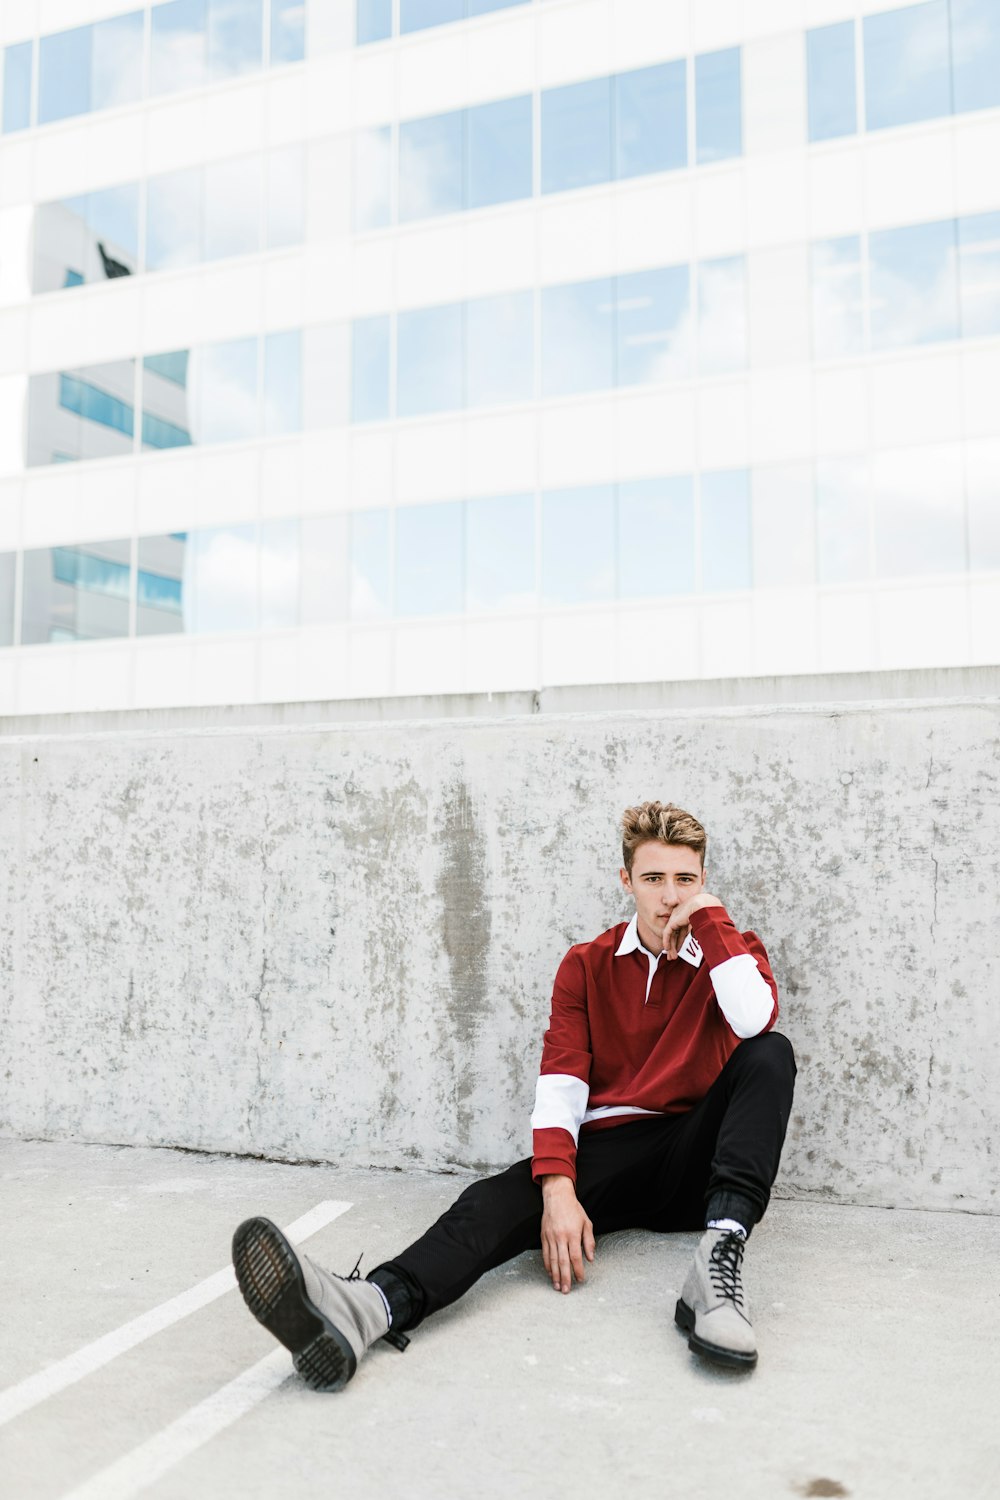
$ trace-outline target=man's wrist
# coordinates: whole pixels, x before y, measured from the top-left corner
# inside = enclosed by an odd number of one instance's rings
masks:
[[[540,1179],[544,1197],[565,1194],[571,1194],[575,1197],[575,1183],[571,1177],[559,1174],[547,1174]]]

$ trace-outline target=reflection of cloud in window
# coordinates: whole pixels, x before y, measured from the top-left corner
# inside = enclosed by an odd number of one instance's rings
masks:
[[[140,97],[141,85],[142,50],[142,17],[126,16],[94,26],[94,54],[93,58],[94,90],[93,108],[102,109],[132,102]]]
[[[717,372],[740,368],[746,364],[746,316],[744,282],[744,262],[742,256],[724,260],[702,262],[698,269],[698,365],[701,373]]]
[[[203,631],[255,628],[257,621],[256,597],[257,590],[258,550],[254,526],[190,531],[185,555],[182,593],[185,629]]]
[[[905,261],[901,246],[898,262],[890,265],[887,258],[880,258],[875,243],[877,236],[872,237],[871,297],[872,343],[875,348],[895,347],[958,337],[956,300],[957,284],[956,251],[953,243],[947,247],[934,265],[928,266],[926,252],[922,256],[917,247],[911,259]]]
[[[388,127],[358,132],[355,138],[354,153],[354,182],[355,226],[359,231],[381,227],[389,222],[389,196],[391,137]]]
[[[877,567],[879,572],[890,576],[964,570],[966,565],[961,446],[950,444],[875,453],[871,461],[871,482],[875,513]]]
[[[173,25],[169,31],[156,28],[156,8],[153,12],[152,67],[152,92],[166,92],[197,85],[205,81],[205,33],[199,29],[184,29]]]
[[[192,437],[197,444],[232,441],[257,436],[256,340],[242,340],[235,343],[204,347],[192,351],[189,369],[189,389],[191,393]]]

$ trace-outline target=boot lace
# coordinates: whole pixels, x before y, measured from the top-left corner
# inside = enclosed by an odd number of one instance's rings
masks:
[[[410,1341],[404,1333],[394,1330],[390,1327],[388,1331],[382,1336],[382,1341],[390,1344],[400,1352],[404,1352],[408,1346]],[[348,1276],[339,1278],[349,1282],[361,1280],[360,1267],[364,1252],[359,1256],[354,1268]]]
[[[718,1295],[733,1302],[743,1312],[743,1291],[741,1279],[741,1263],[745,1246],[744,1238],[730,1230],[717,1240],[711,1250],[708,1269],[710,1281]]]

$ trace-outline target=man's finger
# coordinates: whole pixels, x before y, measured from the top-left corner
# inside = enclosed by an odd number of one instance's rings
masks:
[[[549,1247],[547,1238],[542,1240],[542,1255],[544,1267],[547,1273],[550,1271],[550,1266]]]
[[[563,1239],[559,1244],[559,1290],[566,1292],[570,1291],[571,1279],[570,1256],[567,1243]]]
[[[588,1261],[593,1262],[595,1254],[596,1244],[592,1223],[588,1221],[585,1226],[583,1236],[583,1247]]]
[[[581,1283],[585,1281],[585,1276],[580,1242],[572,1246],[571,1257],[571,1262],[572,1270],[577,1282]]]

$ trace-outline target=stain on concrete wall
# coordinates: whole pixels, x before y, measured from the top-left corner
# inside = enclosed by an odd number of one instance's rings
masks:
[[[128,734],[0,740],[0,1015],[4,1079],[0,1127],[6,1134],[195,1147],[360,1165],[495,1168],[528,1151],[530,1110],[553,974],[565,950],[628,913],[618,882],[617,818],[625,804],[656,794],[691,808],[709,827],[709,887],[766,943],[782,992],[782,1026],[796,1046],[801,1071],[779,1188],[787,1194],[858,1202],[995,1211],[1000,1065],[994,933],[1000,868],[1000,749],[995,703],[725,710]]]

